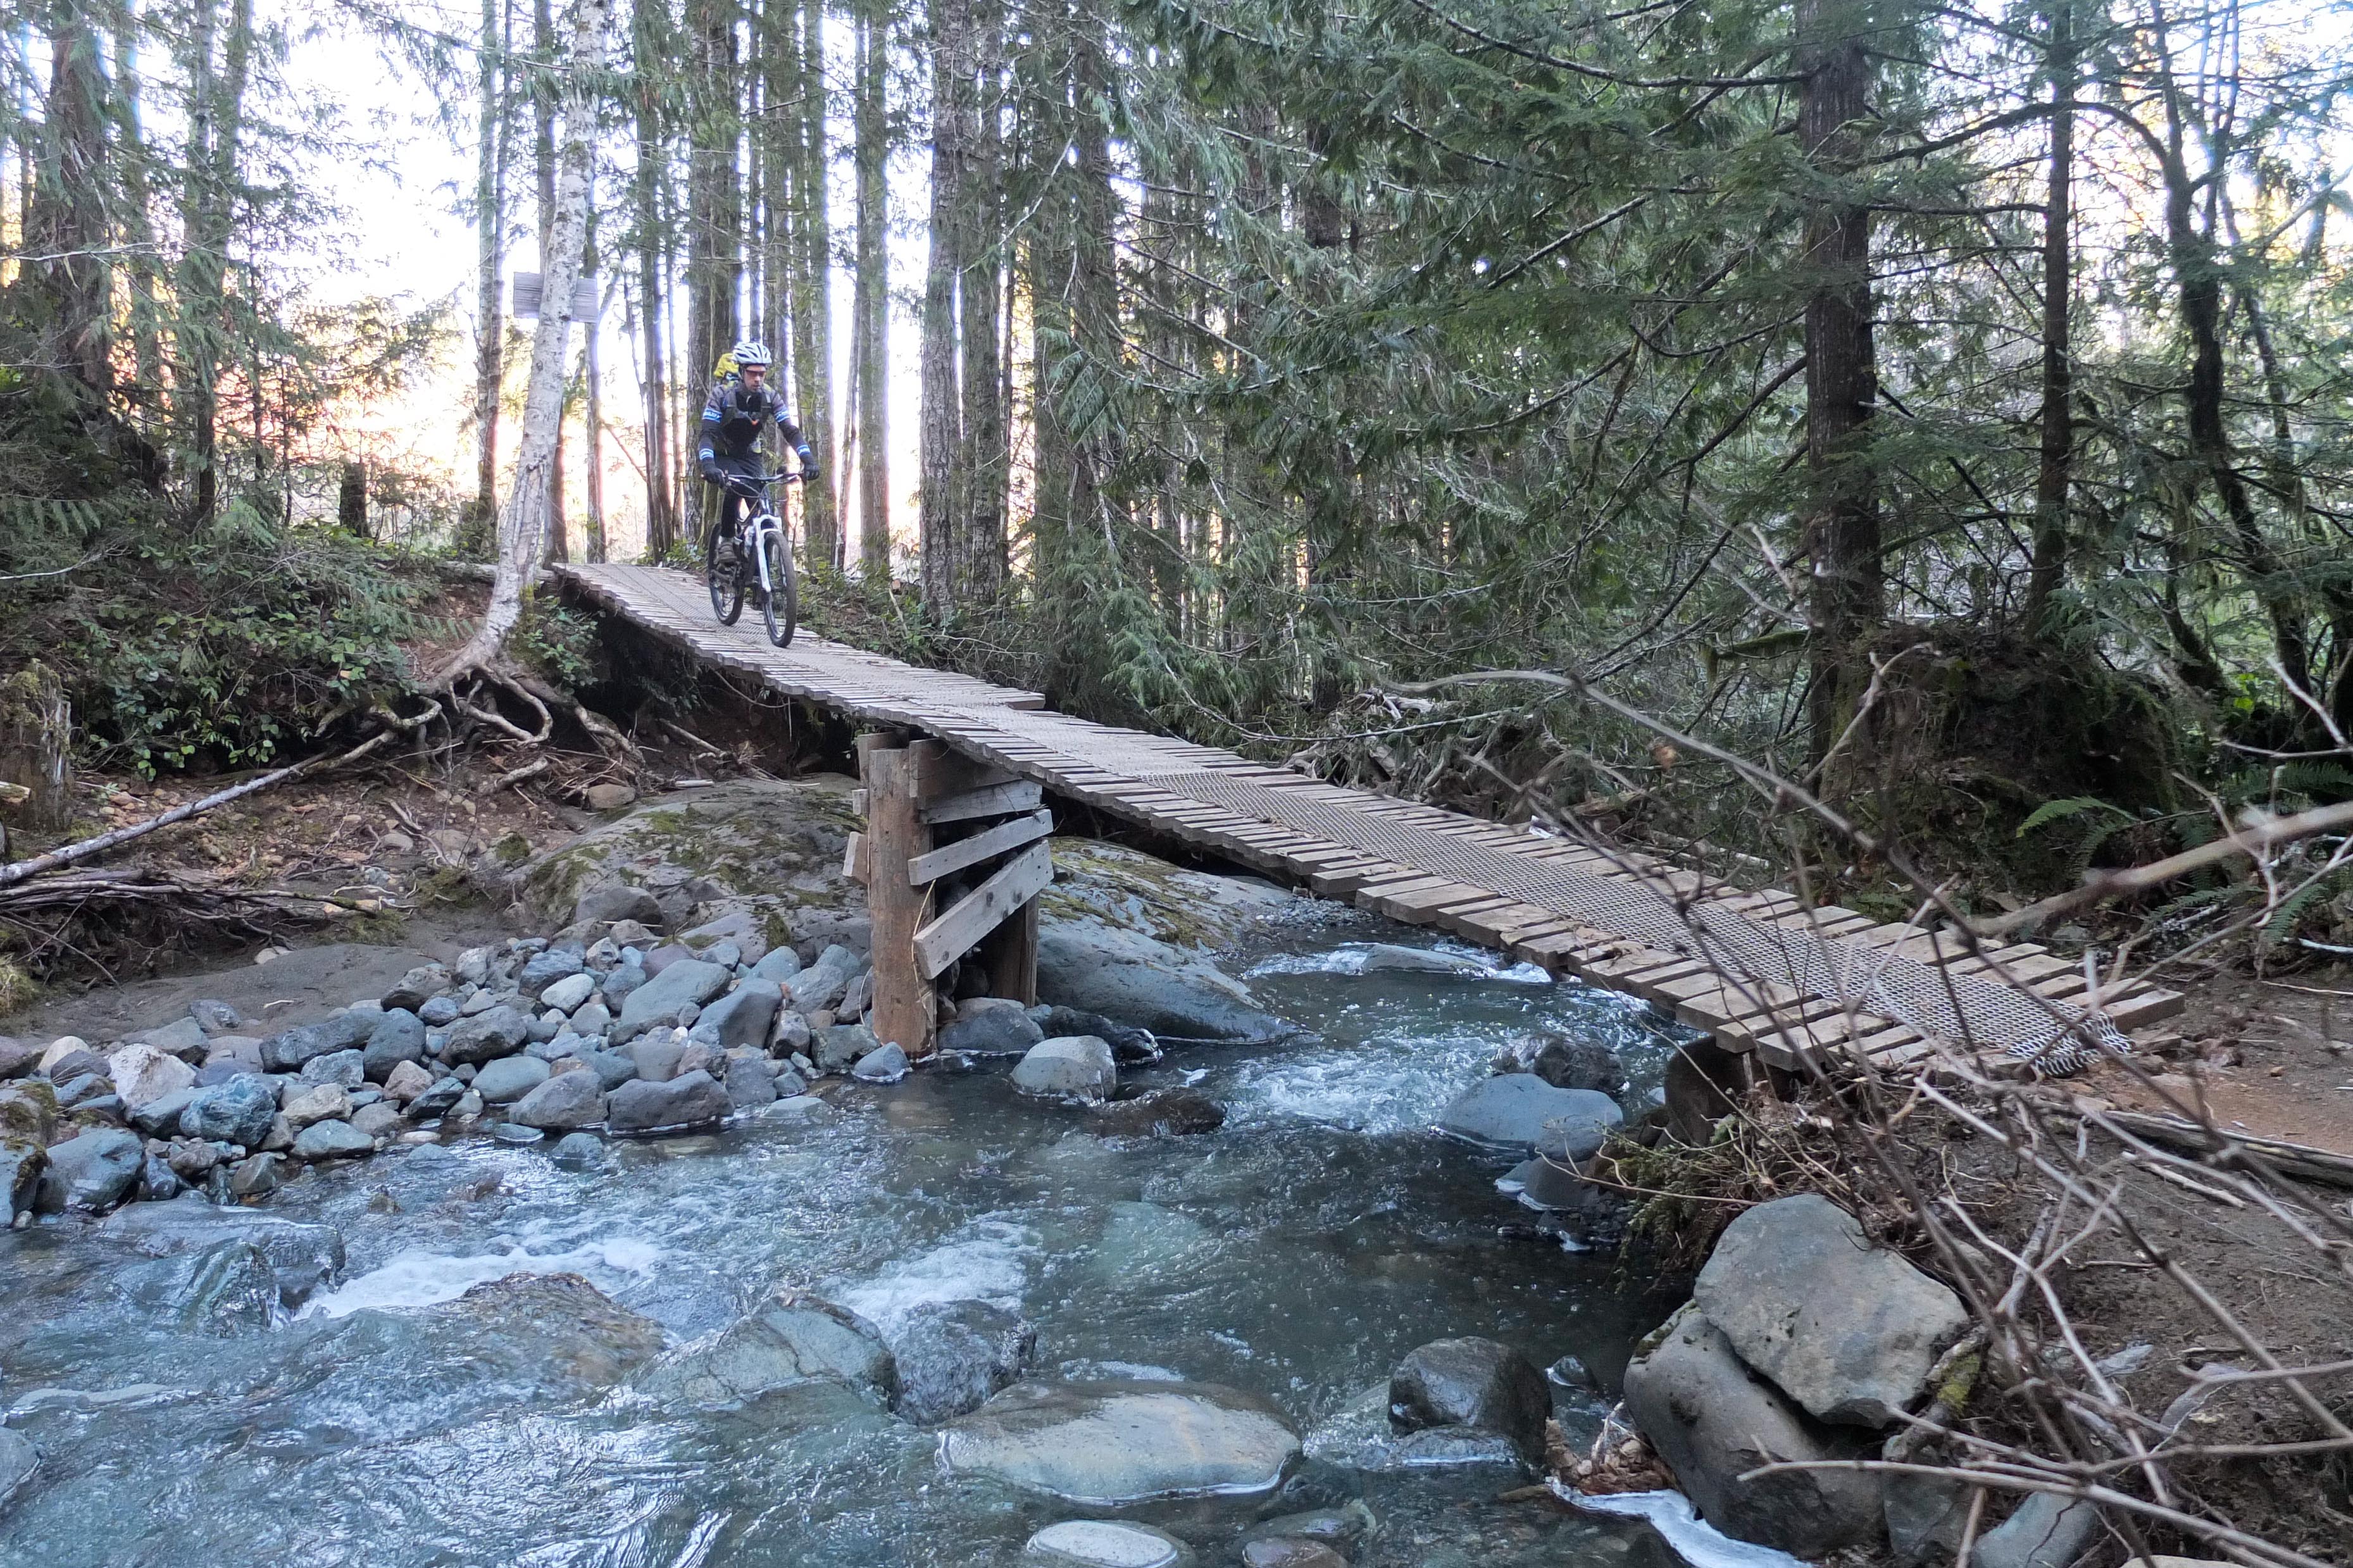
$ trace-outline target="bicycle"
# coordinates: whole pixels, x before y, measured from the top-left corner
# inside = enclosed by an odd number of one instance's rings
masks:
[[[714,613],[720,624],[733,626],[740,616],[747,590],[756,587],[769,640],[780,648],[790,645],[797,625],[797,587],[788,528],[768,502],[767,489],[775,483],[798,481],[800,474],[786,472],[757,479],[739,475],[727,479],[727,489],[746,501],[751,514],[724,528],[714,523],[706,540],[706,582]],[[745,570],[744,536],[748,530],[752,571]]]

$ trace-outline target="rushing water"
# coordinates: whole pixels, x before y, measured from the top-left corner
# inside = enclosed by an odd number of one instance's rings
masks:
[[[579,1273],[678,1345],[725,1325],[780,1282],[812,1288],[890,1328],[913,1304],[977,1297],[1018,1309],[1038,1326],[1037,1376],[1185,1376],[1264,1393],[1306,1430],[1333,1420],[1418,1342],[1472,1333],[1504,1340],[1542,1365],[1568,1353],[1612,1374],[1663,1308],[1629,1292],[1613,1255],[1562,1251],[1492,1185],[1505,1163],[1428,1131],[1437,1112],[1513,1036],[1541,1026],[1609,1040],[1626,1055],[1640,1093],[1657,1079],[1665,1040],[1624,1000],[1521,970],[1463,977],[1351,971],[1357,939],[1427,940],[1352,916],[1245,959],[1261,998],[1316,1035],[1285,1046],[1179,1050],[1131,1082],[1194,1082],[1229,1108],[1228,1126],[1209,1136],[1106,1143],[1079,1129],[1076,1112],[1018,1100],[998,1073],[922,1074],[896,1087],[839,1093],[839,1118],[815,1128],[761,1122],[712,1136],[616,1145],[603,1172],[562,1171],[543,1152],[475,1137],[313,1173],[270,1199],[269,1212],[342,1229],[349,1268],[291,1321],[274,1321],[185,1258],[143,1259],[70,1225],[0,1238],[0,1406],[46,1456],[41,1474],[0,1520],[0,1563],[62,1567],[185,1564],[828,1565],[1013,1563],[1030,1531],[1076,1510],[939,1472],[934,1435],[839,1397],[774,1397],[732,1413],[667,1412],[611,1381],[609,1334],[572,1325],[488,1321],[447,1306],[472,1285],[519,1271]],[[1382,1523],[1358,1564],[1644,1564],[1672,1561],[1646,1527],[1492,1500],[1517,1480],[1493,1468],[1368,1473],[1311,1462],[1271,1513],[1363,1497]],[[1194,1514],[1182,1525],[1208,1563],[1230,1563],[1250,1511]]]

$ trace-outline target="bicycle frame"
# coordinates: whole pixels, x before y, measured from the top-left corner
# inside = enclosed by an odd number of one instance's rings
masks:
[[[789,556],[791,547],[789,530],[776,510],[771,507],[767,495],[770,485],[798,482],[800,474],[786,472],[769,476],[760,486],[761,493],[757,505],[758,510],[739,523],[744,546],[756,565],[758,584],[764,595],[772,594],[775,586],[770,578],[766,552],[760,547],[767,534],[778,534],[782,555]],[[753,504],[747,497],[747,507]]]

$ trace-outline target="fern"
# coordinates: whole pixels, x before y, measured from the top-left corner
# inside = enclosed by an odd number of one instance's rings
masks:
[[[2017,827],[2016,836],[2021,838],[2030,833],[2088,812],[2100,812],[2111,814],[2122,821],[2109,826],[2110,831],[2133,820],[2129,814],[2118,807],[2094,797],[2083,796],[2063,798],[2046,802],[2036,809]]]
[[[2317,903],[2325,902],[2353,882],[2347,870],[2340,869],[2313,880],[2284,900],[2266,921],[2261,931],[2261,942],[2266,948],[2277,947],[2293,936],[2305,912]]]

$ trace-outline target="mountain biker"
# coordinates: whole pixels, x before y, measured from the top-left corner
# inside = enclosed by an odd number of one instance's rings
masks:
[[[739,479],[755,483],[766,477],[757,447],[771,420],[800,461],[802,479],[813,481],[819,476],[815,458],[797,424],[787,416],[781,397],[765,383],[772,359],[765,344],[747,339],[735,344],[727,357],[736,365],[736,376],[715,381],[702,413],[699,468],[704,480],[722,487],[724,500],[715,525],[732,533],[741,517],[744,497],[730,480]]]

